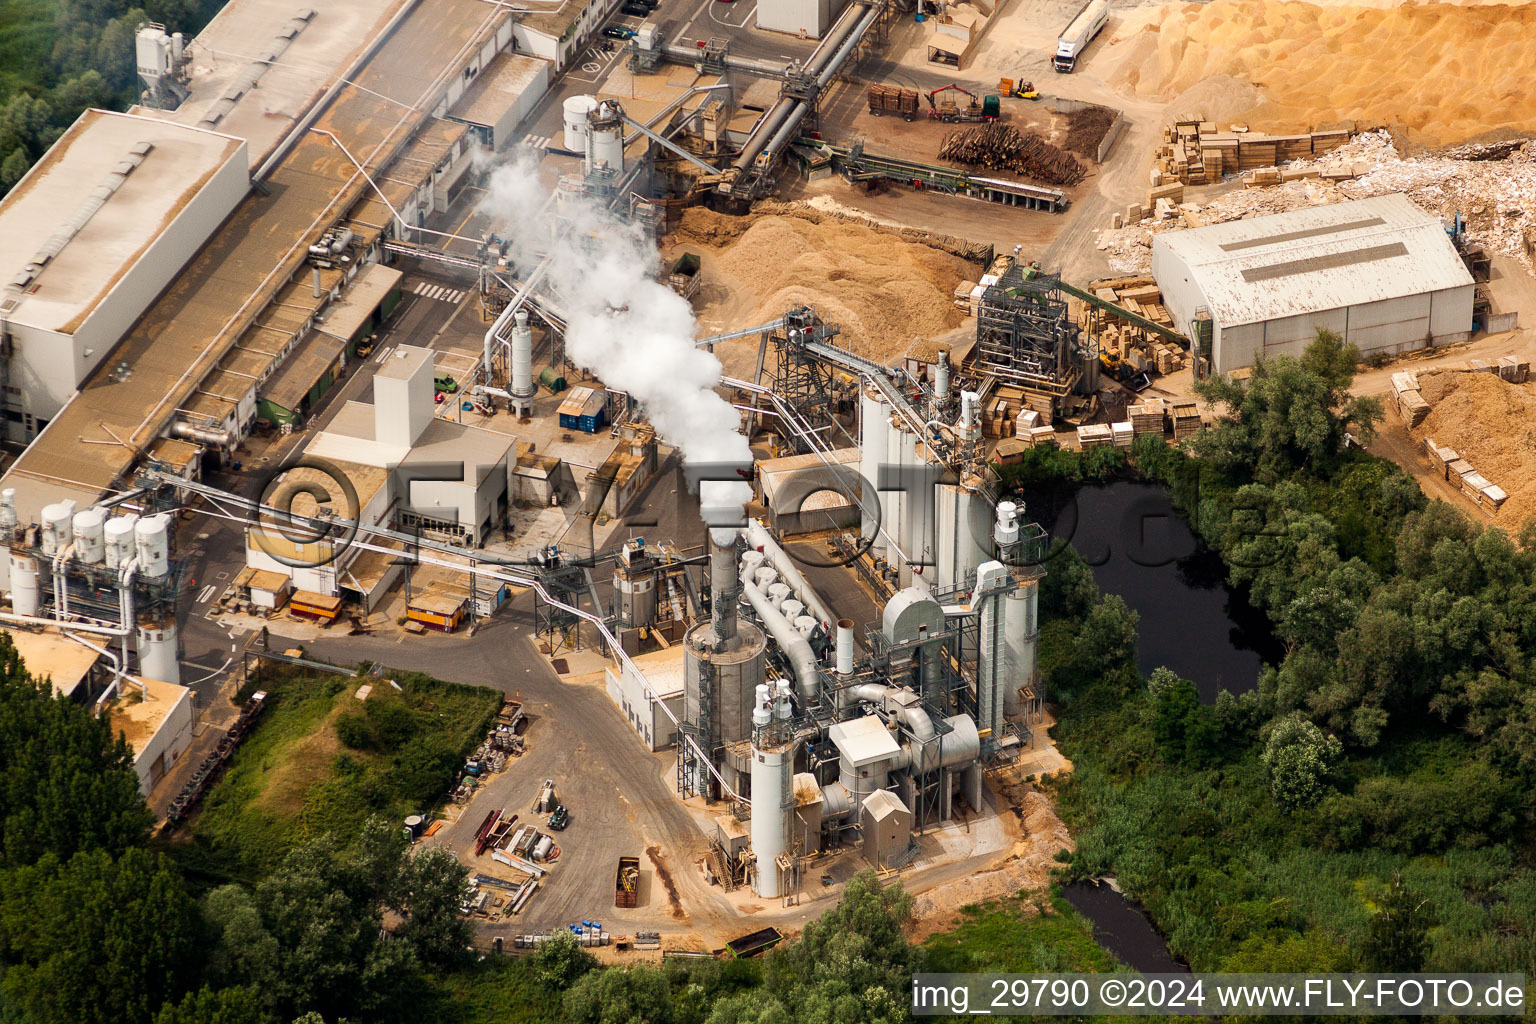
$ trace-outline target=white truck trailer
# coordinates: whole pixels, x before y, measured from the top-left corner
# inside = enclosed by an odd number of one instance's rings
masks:
[[[1109,11],[1109,0],[1087,0],[1059,36],[1053,66],[1058,73],[1069,73],[1073,71],[1076,61],[1091,41],[1104,27],[1107,22]]]

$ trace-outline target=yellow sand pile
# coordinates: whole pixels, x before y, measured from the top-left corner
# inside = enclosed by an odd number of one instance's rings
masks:
[[[1454,448],[1478,473],[1507,492],[1508,499],[1496,517],[1496,524],[1517,535],[1526,520],[1536,514],[1536,384],[1512,384],[1491,373],[1446,371],[1418,373],[1422,397],[1431,405],[1430,415],[1410,433],[1421,446],[1425,437],[1433,438],[1439,446]]]
[[[1112,83],[1146,96],[1206,105],[1205,116],[1215,119],[1245,119],[1256,129],[1292,131],[1348,120],[1401,125],[1413,131],[1415,140],[1432,145],[1458,142],[1494,130],[1536,128],[1536,6],[1422,4],[1385,8],[1251,0],[1215,0],[1208,4],[1152,8],[1156,16],[1131,13],[1110,57],[1119,65]],[[1264,99],[1237,110],[1250,97],[1224,88],[1231,78],[1261,87]],[[1224,86],[1213,91],[1201,83],[1222,78]]]
[[[832,219],[816,222],[795,217],[724,218],[699,208],[687,212],[673,242],[680,248],[703,249],[704,286],[698,316],[707,329],[728,330],[772,320],[791,308],[810,304],[824,320],[841,326],[840,343],[860,354],[885,361],[906,351],[914,337],[927,337],[957,327],[965,315],[952,304],[953,290],[962,279],[975,279],[979,269],[963,260],[919,243],[910,242],[857,223]],[[741,366],[742,351],[717,351],[729,369]],[[757,339],[748,344],[755,360]]]

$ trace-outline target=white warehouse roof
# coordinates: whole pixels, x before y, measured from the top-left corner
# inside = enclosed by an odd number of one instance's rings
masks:
[[[87,110],[0,203],[0,302],[16,301],[6,315],[12,323],[71,335],[221,168],[238,159],[244,179],[245,142],[225,135],[143,117],[100,110]],[[194,248],[205,240],[200,234],[192,240]]]
[[[1472,285],[1473,281],[1437,218],[1421,210],[1399,193],[1154,235],[1154,247],[1163,249],[1185,265],[1206,299],[1212,318],[1224,327],[1266,321]]]

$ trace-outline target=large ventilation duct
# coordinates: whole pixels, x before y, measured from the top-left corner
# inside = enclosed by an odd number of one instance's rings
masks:
[[[854,620],[844,618],[837,621],[836,638],[836,672],[843,677],[851,676],[854,668]]]
[[[509,391],[512,410],[518,417],[526,417],[532,413],[532,400],[537,390],[532,370],[532,336],[526,309],[518,308],[515,313],[515,323],[511,343],[511,378]]]
[[[742,579],[742,590],[758,617],[790,662],[795,671],[798,693],[804,707],[817,702],[819,688],[819,664],[807,638],[794,629],[791,623],[772,604],[764,592],[749,580]]]
[[[749,546],[760,549],[768,563],[776,569],[780,576],[793,590],[797,599],[804,603],[807,613],[815,617],[824,629],[830,629],[837,619],[820,600],[816,593],[802,575],[794,560],[780,547],[760,520],[750,520],[744,531]]]
[[[231,432],[223,429],[198,427],[185,422],[176,422],[170,427],[170,432],[173,437],[201,444],[227,448],[235,445],[235,439]]]

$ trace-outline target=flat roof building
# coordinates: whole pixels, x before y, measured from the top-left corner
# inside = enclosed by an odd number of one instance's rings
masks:
[[[6,438],[28,442],[51,420],[196,251],[243,199],[249,187],[244,141],[224,134],[96,109],[85,111],[0,203],[0,315],[12,342],[5,391]]]
[[[142,793],[147,796],[186,750],[192,740],[193,704],[191,689],[179,685],[130,675],[124,679],[121,690],[108,710],[109,723],[113,732],[122,734],[134,753],[134,764]]]
[[[1213,370],[1223,373],[1253,365],[1259,356],[1299,355],[1320,329],[1330,329],[1358,347],[1362,355],[1391,354],[1467,340],[1472,327],[1473,279],[1437,218],[1419,209],[1401,193],[1154,235],[1152,271],[1176,326],[1192,339],[1202,334],[1210,338]]]

